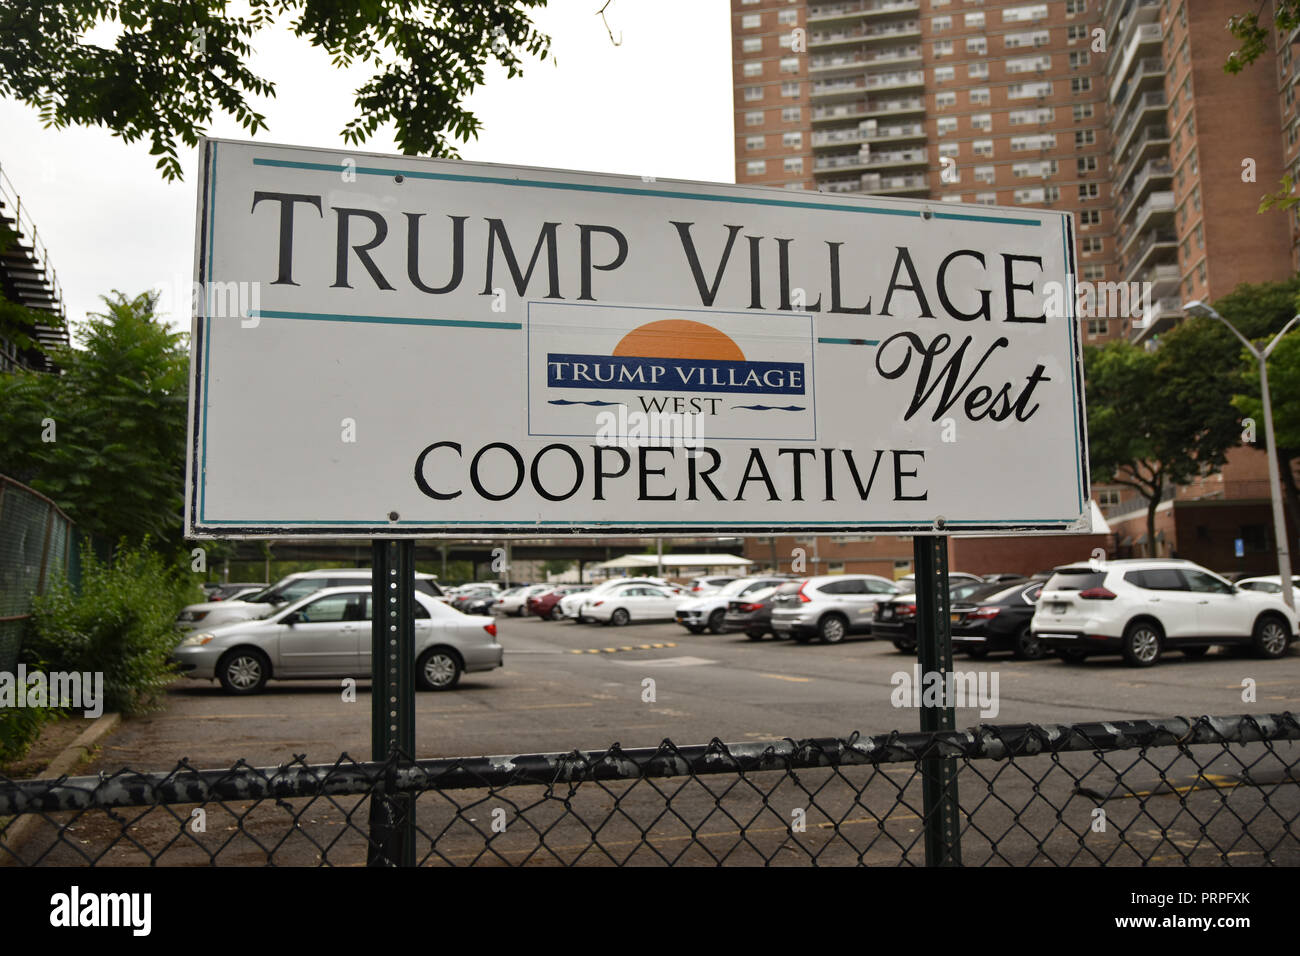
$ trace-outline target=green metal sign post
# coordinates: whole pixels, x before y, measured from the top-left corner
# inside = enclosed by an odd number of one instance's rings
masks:
[[[388,770],[371,795],[369,866],[415,866],[415,834],[414,797],[408,793],[396,793],[394,785],[399,765],[415,760],[414,705],[414,540],[374,540],[372,547],[372,691],[372,761],[388,763]]]
[[[945,693],[940,703],[926,705],[927,695],[921,694],[920,730],[929,733],[955,730],[955,713],[947,692],[953,665],[952,654],[947,535],[914,537],[914,558],[917,604],[917,648],[922,681],[935,680],[936,673]],[[927,866],[961,866],[960,831],[956,760],[951,758],[930,758],[922,761],[922,789],[924,833]]]

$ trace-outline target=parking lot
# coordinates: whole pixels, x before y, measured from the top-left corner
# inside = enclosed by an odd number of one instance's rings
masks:
[[[416,738],[419,757],[511,754],[657,745],[664,737],[680,744],[704,743],[715,737],[731,742],[917,730],[917,711],[891,705],[892,677],[916,663],[884,641],[852,638],[838,645],[748,640],[743,634],[691,635],[674,623],[654,623],[612,627],[505,617],[497,620],[506,655],[503,669],[464,676],[454,691],[416,695]],[[1294,647],[1283,659],[1268,661],[1216,649],[1199,661],[1169,651],[1158,666],[1140,670],[1125,666],[1119,658],[1102,658],[1071,666],[1052,658],[1030,662],[995,656],[979,662],[957,655],[957,670],[997,675],[998,715],[983,719],[976,708],[957,708],[957,726],[1035,722],[1067,723],[1107,718],[1293,711],[1300,701],[1300,654]],[[368,681],[358,681],[354,702],[345,701],[340,681],[272,682],[260,696],[228,697],[214,683],[182,680],[170,687],[164,711],[129,722],[106,742],[91,769],[169,770],[183,756],[195,767],[225,767],[240,757],[255,766],[274,765],[301,753],[311,762],[332,762],[343,751],[360,760],[370,757]],[[1243,702],[1243,679],[1255,681],[1256,701]]]

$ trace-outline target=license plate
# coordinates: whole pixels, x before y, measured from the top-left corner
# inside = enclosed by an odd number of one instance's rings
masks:
[[[883,620],[892,618],[894,614],[893,610],[889,608],[881,608],[878,613],[878,617]]]
[[[1063,603],[1054,603],[1049,605],[1051,612],[1058,615],[1064,614],[1066,612],[1068,605]]]
[[[792,626],[789,622],[779,621],[773,621],[772,624],[774,630],[789,630]]]
[[[950,622],[955,623],[961,619],[962,615],[961,613],[952,613],[950,616]]]

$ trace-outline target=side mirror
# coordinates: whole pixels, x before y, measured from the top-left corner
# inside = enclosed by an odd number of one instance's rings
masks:
[[[300,617],[298,612],[294,612],[285,616],[280,623],[290,626],[292,626],[300,621]]]

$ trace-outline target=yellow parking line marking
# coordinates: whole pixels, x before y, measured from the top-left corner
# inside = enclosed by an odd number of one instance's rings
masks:
[[[811,682],[812,679],[808,678],[795,677],[784,675],[763,673],[758,676],[794,682]]]
[[[585,654],[616,653],[637,650],[659,649],[674,648],[678,646],[674,641],[657,643],[628,646],[581,649],[570,649],[569,654]]]

